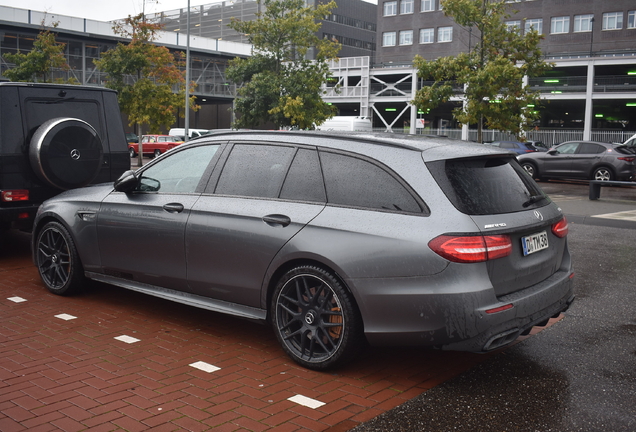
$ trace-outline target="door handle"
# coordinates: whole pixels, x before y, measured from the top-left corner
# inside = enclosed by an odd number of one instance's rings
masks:
[[[272,215],[267,215],[262,218],[263,221],[267,224],[271,226],[276,226],[278,225],[284,227],[288,226],[291,222],[291,220],[288,216],[277,214],[270,214]]]
[[[168,203],[163,205],[163,209],[168,212],[171,213],[179,213],[183,211],[184,210],[184,206],[182,204],[178,203]]]

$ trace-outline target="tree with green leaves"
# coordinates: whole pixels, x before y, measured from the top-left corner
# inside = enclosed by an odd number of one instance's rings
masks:
[[[42,82],[47,83],[54,82],[75,84],[79,83],[74,79],[67,80],[61,79],[53,79],[53,72],[57,70],[68,71],[70,68],[64,55],[65,45],[56,41],[55,37],[55,33],[45,27],[44,20],[42,23],[42,29],[35,39],[32,50],[26,54],[18,52],[14,54],[8,53],[3,55],[7,61],[16,65],[15,67],[5,71],[4,75],[12,81],[21,82]],[[52,27],[57,27],[58,23],[52,23]]]
[[[314,124],[321,124],[335,114],[335,108],[322,100],[322,86],[331,75],[326,61],[336,57],[341,45],[334,41],[319,38],[315,35],[321,25],[319,20],[324,19],[336,5],[334,1],[314,7],[307,6],[304,0],[264,0],[265,11],[257,14],[257,19],[252,21],[232,20],[229,26],[238,32],[245,34],[253,47],[252,57],[246,59],[234,58],[227,70],[227,76],[234,82],[240,85],[234,108],[238,116],[233,127],[253,128],[270,121],[279,127],[295,126],[301,129],[311,128]],[[315,55],[315,60],[306,59],[307,54],[312,49]]]
[[[445,57],[429,61],[417,55],[414,61],[419,76],[425,80],[433,81],[432,85],[424,87],[417,92],[413,103],[418,109],[426,111],[450,100],[453,95],[453,87],[460,83],[465,85],[465,106],[456,108],[452,113],[461,124],[476,124],[478,129],[478,141],[482,142],[482,127],[509,131],[519,137],[522,132],[531,128],[539,113],[530,107],[539,104],[539,92],[532,91],[524,83],[524,77],[540,76],[553,66],[544,61],[538,44],[543,36],[533,29],[522,34],[520,28],[508,28],[504,20],[511,16],[510,5],[504,0],[442,0],[444,13],[460,25],[470,30],[476,29],[477,43],[471,51],[461,53],[455,57]]]
[[[142,152],[142,125],[147,125],[150,133],[158,133],[161,127],[168,127],[175,122],[178,110],[184,111],[185,101],[185,73],[178,68],[184,64],[183,53],[171,53],[168,48],[151,43],[157,38],[157,32],[162,28],[159,24],[146,22],[141,13],[113,26],[114,33],[131,40],[127,43],[118,43],[116,47],[104,53],[100,59],[95,61],[97,68],[108,74],[106,86],[118,91],[118,98],[121,110],[127,115],[131,126],[137,123],[137,133],[140,137],[139,150],[139,163],[141,166]],[[190,107],[196,109],[195,97],[190,97]],[[173,88],[179,89],[176,93]]]

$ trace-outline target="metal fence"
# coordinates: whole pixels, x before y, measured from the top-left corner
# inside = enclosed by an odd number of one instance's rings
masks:
[[[548,146],[552,146],[566,141],[583,140],[583,130],[579,129],[575,130],[557,129],[543,129],[526,132],[525,141],[541,141]],[[636,134],[636,131],[610,130],[592,130],[591,137],[592,141],[616,143],[623,143],[631,137]],[[432,135],[440,135],[455,139],[461,139],[462,135],[462,129],[433,128],[417,129],[417,134]],[[517,141],[516,137],[508,132],[487,129],[482,131],[484,142],[501,141]],[[477,141],[477,131],[472,129],[469,132],[469,141]],[[393,128],[393,133],[410,133],[409,128],[403,129]],[[384,131],[384,128],[376,128],[377,131]]]

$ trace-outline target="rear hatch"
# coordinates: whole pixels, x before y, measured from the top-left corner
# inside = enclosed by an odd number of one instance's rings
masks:
[[[429,169],[448,198],[459,211],[470,216],[484,236],[509,236],[512,248],[511,253],[503,257],[486,261],[489,275],[497,296],[508,294],[534,285],[550,277],[560,269],[564,258],[568,252],[566,240],[567,224],[560,210],[520,166],[514,157],[503,155],[489,155],[479,157],[441,160],[427,163]]]

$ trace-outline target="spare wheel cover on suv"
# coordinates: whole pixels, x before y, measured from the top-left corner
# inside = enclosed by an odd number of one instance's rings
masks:
[[[40,179],[44,182],[60,189],[69,189],[87,185],[98,175],[103,159],[103,149],[102,142],[96,130],[89,124],[82,120],[74,118],[54,118],[45,122],[37,129],[30,142],[29,157],[32,168]]]

